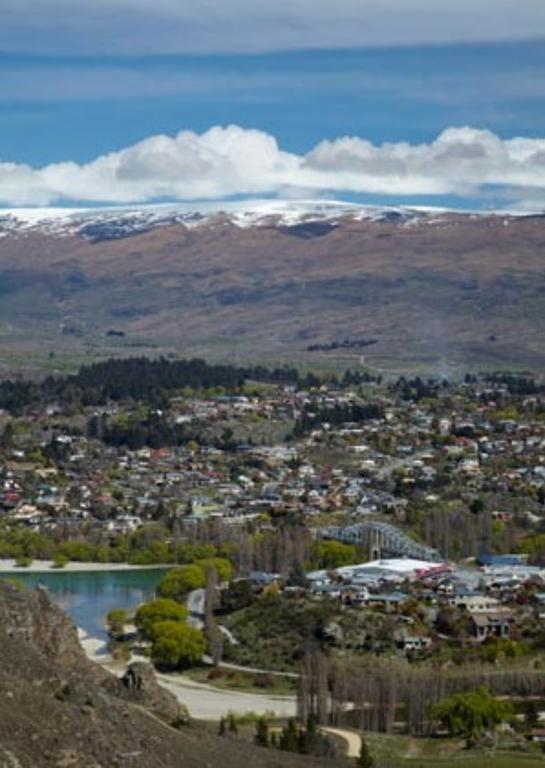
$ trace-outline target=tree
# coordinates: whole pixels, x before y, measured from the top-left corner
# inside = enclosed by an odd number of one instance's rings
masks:
[[[290,718],[286,726],[282,730],[279,743],[279,747],[281,750],[293,752],[298,751],[298,733],[294,718]]]
[[[234,713],[230,711],[228,714],[228,729],[230,733],[234,736],[238,736],[238,727],[236,717]]]
[[[199,566],[194,564],[192,565],[186,565],[168,572],[163,578],[159,584],[158,589],[158,594],[162,597],[182,601],[190,591],[204,587],[206,583],[205,571]]]
[[[539,707],[535,701],[530,700],[524,704],[524,715],[525,725],[527,730],[531,730],[539,725]]]
[[[154,626],[158,623],[167,621],[176,622],[185,622],[187,615],[187,609],[172,599],[164,598],[160,598],[143,605],[139,607],[135,617],[135,625],[146,639],[151,639],[154,633]]]
[[[223,644],[221,632],[215,619],[214,613],[214,609],[218,607],[219,599],[217,584],[217,573],[215,568],[211,564],[207,569],[207,581],[205,597],[205,610],[204,631],[209,653],[212,658],[214,665],[217,666],[221,661],[223,653]]]
[[[333,569],[348,565],[354,564],[357,559],[357,552],[355,546],[332,540],[325,540],[317,543],[315,550],[315,561],[318,568],[328,569]]]
[[[266,720],[264,717],[260,717],[256,723],[256,727],[255,742],[258,746],[267,747],[269,746],[269,742],[268,725]]]
[[[443,606],[438,611],[435,622],[435,628],[441,635],[447,635],[461,641],[467,632],[467,620],[463,613],[459,610],[451,606]]]
[[[235,579],[230,583],[228,588],[221,593],[221,607],[228,612],[240,610],[250,605],[254,598],[254,587],[251,581],[247,579]]]
[[[200,567],[206,576],[209,568],[213,568],[216,572],[219,582],[227,582],[231,580],[232,576],[232,565],[228,559],[219,557],[210,557],[196,560],[193,565]]]
[[[492,730],[498,725],[508,719],[512,712],[511,703],[495,699],[484,686],[479,686],[473,691],[468,691],[455,694],[437,705],[434,711],[437,718],[447,729],[451,735],[465,737],[469,746],[487,731]]]
[[[357,761],[356,765],[360,768],[374,768],[375,763],[373,758],[369,750],[367,743],[365,739],[362,734],[361,741],[360,752]]]
[[[5,427],[0,437],[0,448],[9,448],[13,446],[14,430],[12,422],[8,422]]]
[[[485,505],[483,500],[479,497],[472,500],[469,506],[471,512],[476,515],[480,514],[484,511]]]
[[[202,632],[179,621],[164,621],[153,625],[152,652],[152,658],[155,664],[161,667],[174,668],[189,666],[200,661],[205,649],[205,645]]]

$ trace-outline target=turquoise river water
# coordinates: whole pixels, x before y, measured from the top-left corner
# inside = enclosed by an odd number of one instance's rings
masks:
[[[165,570],[156,568],[121,571],[74,572],[64,571],[38,573],[19,571],[8,574],[0,574],[0,578],[10,578],[15,579],[30,588],[40,585],[47,587],[53,599],[72,617],[76,624],[92,637],[106,639],[104,620],[108,612],[114,608],[133,609],[140,603],[153,598],[157,586]]]

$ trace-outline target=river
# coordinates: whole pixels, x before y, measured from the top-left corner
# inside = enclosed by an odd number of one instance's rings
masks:
[[[47,587],[52,597],[73,619],[76,624],[86,635],[105,641],[107,637],[104,622],[107,613],[114,608],[133,609],[141,603],[153,598],[157,585],[165,572],[165,568],[134,568],[130,570],[109,570],[78,572],[63,571],[49,572],[26,572],[20,569],[15,573],[1,574],[2,578],[15,579],[31,589],[39,585]]]

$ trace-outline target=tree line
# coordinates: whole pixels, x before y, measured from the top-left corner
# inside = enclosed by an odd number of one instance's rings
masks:
[[[174,392],[185,388],[200,391],[220,388],[229,392],[237,391],[248,381],[266,381],[278,383],[290,383],[300,386],[315,386],[319,381],[312,373],[302,377],[296,369],[288,367],[269,369],[262,366],[240,367],[223,364],[210,364],[199,358],[185,360],[169,360],[163,357],[152,359],[144,357],[132,357],[120,359],[111,359],[82,366],[77,373],[64,376],[49,376],[40,381],[20,379],[0,381],[0,408],[18,415],[27,408],[54,402],[79,404],[83,406],[103,405],[111,401],[133,400],[158,405],[163,404],[168,396]]]
[[[464,692],[485,688],[493,696],[514,698],[544,697],[545,691],[545,671],[524,666],[510,665],[503,668],[488,668],[481,664],[467,665],[457,669],[412,664],[408,660],[376,657],[349,664],[329,657],[319,651],[310,651],[304,658],[297,696],[298,717],[303,723],[312,714],[318,723],[341,724],[348,722],[364,730],[391,733],[399,722],[403,722],[405,733],[414,736],[428,736],[434,732],[440,719],[440,703]]]

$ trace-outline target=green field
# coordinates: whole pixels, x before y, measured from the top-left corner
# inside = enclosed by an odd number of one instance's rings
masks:
[[[372,733],[366,733],[365,737],[378,768],[460,768],[464,766],[472,768],[542,768],[545,764],[545,755],[541,753],[539,745],[527,745],[528,752],[521,751],[482,749],[466,750],[462,740],[435,738],[424,738],[420,739],[407,737]]]
[[[409,758],[387,764],[393,768],[433,768],[437,766],[441,768],[457,768],[462,765],[471,768],[523,768],[542,768],[545,764],[545,757],[538,755],[532,755],[516,752],[505,752],[499,751],[493,754],[488,755],[480,753],[476,754],[465,753],[449,758]]]

